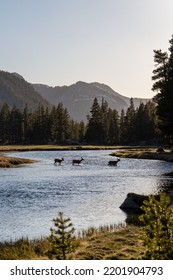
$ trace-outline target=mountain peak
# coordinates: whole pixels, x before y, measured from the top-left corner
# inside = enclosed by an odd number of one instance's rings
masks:
[[[23,80],[25,80],[24,77],[16,72],[12,72],[11,74],[18,78],[19,78]]]
[[[23,110],[27,103],[29,111],[32,111],[36,109],[40,105],[46,107],[51,105],[41,96],[35,90],[31,84],[26,81],[25,80],[22,76],[17,73],[11,73],[3,71],[0,71],[0,107],[1,107],[6,103],[11,107],[16,106],[18,109]]]

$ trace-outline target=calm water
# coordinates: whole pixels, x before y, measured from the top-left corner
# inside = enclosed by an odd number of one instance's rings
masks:
[[[160,188],[168,179],[161,174],[172,171],[173,164],[161,161],[130,159],[121,159],[117,166],[108,166],[108,161],[113,159],[109,154],[113,151],[41,151],[39,152],[33,152],[13,153],[12,156],[34,159],[38,161],[36,163],[12,169],[0,169],[0,241],[10,239],[14,240],[23,236],[33,238],[48,235],[53,224],[52,219],[56,217],[57,213],[61,210],[66,216],[70,217],[76,229],[82,229],[92,225],[98,226],[113,223],[125,222],[126,214],[118,208],[124,200],[128,192],[133,192],[141,194],[149,194],[158,192]],[[56,157],[64,157],[65,160],[61,166],[54,166],[53,162]],[[82,157],[86,160],[79,166],[72,166],[71,161]]]

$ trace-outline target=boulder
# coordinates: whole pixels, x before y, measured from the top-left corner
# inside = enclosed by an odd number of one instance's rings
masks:
[[[143,201],[149,198],[145,195],[141,195],[133,193],[128,193],[126,198],[122,204],[120,205],[120,209],[124,210],[125,209],[134,209],[139,210],[142,205],[143,205]]]

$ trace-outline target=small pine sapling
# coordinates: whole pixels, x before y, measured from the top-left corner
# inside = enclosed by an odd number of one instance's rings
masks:
[[[55,229],[52,228],[50,229],[51,233],[49,240],[51,245],[51,249],[49,250],[47,254],[49,258],[49,259],[53,259],[66,260],[67,258],[67,254],[75,250],[75,236],[73,235],[74,231],[74,228],[72,223],[71,222],[70,218],[65,218],[62,212],[59,212],[57,218],[53,219]]]

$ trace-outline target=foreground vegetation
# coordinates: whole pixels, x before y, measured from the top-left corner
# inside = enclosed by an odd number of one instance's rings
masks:
[[[77,239],[77,249],[73,253],[69,253],[67,257],[70,259],[86,260],[117,259],[137,259],[141,258],[144,251],[144,247],[140,238],[140,231],[139,227],[135,226],[126,226],[122,227],[118,227],[115,233],[108,229],[107,230],[95,229],[90,230],[84,232],[84,237]],[[30,259],[34,260],[41,259],[48,259],[47,253],[51,248],[50,241],[46,238],[40,238],[42,239],[35,240],[21,239],[15,242],[8,242],[0,243],[0,260],[25,259]]]
[[[98,230],[94,233],[90,235],[83,239],[79,246],[74,253],[69,256],[74,259],[85,260],[92,260],[90,259],[97,260],[125,260],[141,259],[144,253],[145,249],[142,240],[140,236],[140,228],[136,226],[130,225],[132,226],[120,226],[114,231],[105,230],[101,231]]]

